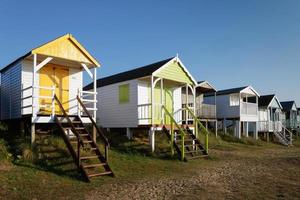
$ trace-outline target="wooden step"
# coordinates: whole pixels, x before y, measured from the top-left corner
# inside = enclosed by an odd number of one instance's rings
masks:
[[[73,124],[81,124],[83,122],[79,121],[72,121]]]
[[[197,150],[185,151],[186,154],[195,153],[199,152],[197,153],[201,153],[205,150],[201,150],[199,149]]]
[[[36,130],[36,134],[49,134],[50,133],[49,129],[48,131],[40,130]]]
[[[196,156],[186,158],[189,160],[191,160],[200,158],[204,158],[209,156],[207,155],[200,155]]]
[[[78,134],[82,137],[86,137],[90,135],[89,134]]]
[[[97,155],[93,156],[84,156],[79,159],[84,160],[90,159],[99,158],[99,156]]]
[[[97,164],[83,165],[84,170],[85,169],[89,168],[93,168],[103,166],[108,164],[106,163],[97,163]]]
[[[92,143],[94,142],[91,140],[83,140],[82,142],[85,144]],[[70,143],[73,144],[77,144],[77,140],[75,137],[76,140],[71,140]],[[72,139],[73,139],[73,138],[72,137]]]
[[[194,139],[185,139],[184,142],[190,142],[194,141]],[[174,142],[178,143],[183,141],[182,140],[177,140]]]
[[[112,172],[111,171],[107,171],[107,172],[98,173],[92,174],[88,174],[89,179],[90,178],[100,176],[112,174]]]

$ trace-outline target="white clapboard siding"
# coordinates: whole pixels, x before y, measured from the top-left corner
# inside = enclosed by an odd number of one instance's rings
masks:
[[[73,115],[76,114],[77,114],[77,99],[76,99],[78,92],[78,90],[82,88],[82,72],[80,69],[76,68],[69,68],[69,105],[69,114]],[[91,103],[90,105],[92,105]]]
[[[24,88],[32,87],[33,69],[33,62],[28,60],[23,60],[22,63],[22,83],[21,87]],[[24,115],[32,114],[32,107],[25,107],[27,108],[23,108],[21,113]],[[32,105],[32,98],[28,98],[23,100],[21,106],[27,106]],[[24,91],[22,95],[23,99],[25,97],[32,96],[32,89],[28,89]],[[39,86],[39,73],[37,73],[36,76],[35,82],[36,86]],[[36,90],[37,95],[39,95],[39,90]]]
[[[12,119],[20,118],[21,116],[21,111],[20,107],[21,103],[21,72],[22,66],[20,62],[19,62],[12,66],[3,72],[1,76],[1,120]]]
[[[138,105],[143,105],[151,103],[151,90],[150,83],[145,81],[138,81]],[[147,106],[143,106],[143,108],[139,108],[139,112],[142,112],[138,115],[141,116],[142,116],[150,118],[151,116],[151,107]],[[139,119],[138,121],[139,125],[147,125],[151,123],[151,119]]]
[[[220,95],[216,97],[217,111],[217,117],[220,118],[235,118],[240,117],[240,106],[230,106],[230,95]],[[215,97],[214,96],[210,96],[208,97],[204,97],[204,103],[208,103],[209,104],[214,102],[215,101]]]
[[[136,80],[130,80],[132,81],[127,81],[109,85],[102,87],[97,88],[98,96],[97,94],[98,106],[97,115],[99,118],[98,122],[101,126],[111,128],[135,127],[139,126],[138,125],[137,107],[138,99],[137,95],[138,81]],[[130,99],[129,103],[119,104],[119,86],[129,83],[130,93]]]
[[[177,122],[179,122],[179,124],[181,124],[182,116],[182,111],[178,112],[178,110],[182,108],[182,88],[180,87],[176,88],[175,88],[173,92],[173,100],[174,104],[173,105],[174,113],[177,113],[174,117]]]

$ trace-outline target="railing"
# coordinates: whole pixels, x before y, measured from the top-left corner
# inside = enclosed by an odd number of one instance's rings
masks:
[[[21,90],[21,106],[22,114],[24,113],[24,109],[29,108],[31,108],[31,112],[33,116],[35,116],[40,113],[47,114],[49,114],[53,116],[55,115],[55,104],[54,99],[55,91],[55,87],[37,86],[28,86],[30,87],[26,87]],[[39,95],[41,92],[41,90],[49,91],[50,92],[44,92],[50,94],[44,95]],[[24,102],[28,99],[32,100],[25,105],[24,106]],[[40,90],[37,94],[36,90]]]
[[[216,118],[216,105],[206,104],[201,104],[199,108],[196,109],[196,116],[200,118],[212,118],[210,119]]]
[[[184,141],[185,135],[184,131],[178,124],[170,113],[163,104],[161,107],[165,114],[166,115],[170,118],[171,124],[171,147],[172,155],[174,152],[174,140],[175,136],[174,125],[175,125],[179,132],[181,137],[181,160],[183,161],[185,158],[185,145]]]
[[[77,98],[78,103],[82,109],[85,114],[87,115],[91,122],[93,127],[96,131],[96,132],[101,139],[105,147],[105,157],[106,161],[108,160],[108,156],[109,142],[108,140],[102,131],[97,125],[95,121],[89,112],[90,111],[86,108],[81,99],[78,95]]]
[[[286,125],[284,126],[290,129],[294,129],[297,128],[297,121],[296,120],[292,120],[289,119],[285,120],[283,124]]]
[[[248,115],[257,115],[258,113],[258,104],[253,103],[241,102],[241,114]]]
[[[81,101],[83,105],[84,105],[86,110],[87,110],[90,115],[91,111],[93,114],[93,119],[96,120],[97,105],[97,101],[96,96],[97,98],[97,92],[86,91],[78,90],[78,94],[77,96]],[[78,116],[83,116],[83,109],[80,103],[77,104],[78,110],[77,108]],[[93,104],[92,105],[92,106],[89,105]],[[87,106],[88,105],[90,106]]]
[[[63,107],[63,106],[60,101],[57,97],[58,96],[54,95],[54,102],[55,100],[57,104],[64,117],[64,119],[65,117],[67,121],[70,126],[71,130],[77,138],[78,142],[78,144],[81,144],[81,146],[85,146],[84,145],[83,141],[80,135],[75,128],[71,120]]]
[[[34,87],[30,86],[28,87],[22,88],[21,91],[21,110],[23,115],[23,110],[27,108],[31,108],[31,110],[33,106],[31,105],[33,105],[32,102],[32,96],[33,98],[32,93],[33,95],[32,88]],[[26,99],[30,100],[29,102],[24,105],[25,100],[28,100]]]
[[[193,118],[193,120],[195,131],[195,135],[198,140],[199,132],[198,128],[200,128],[200,131],[204,133],[205,135],[205,149],[207,154],[208,152],[208,136],[209,134],[207,130],[202,124],[198,118],[193,112],[192,110],[187,107],[184,109],[188,109],[187,110]]]
[[[282,131],[282,123],[279,121],[259,121],[258,124],[258,131],[263,132],[278,131],[276,132],[281,131]]]
[[[138,116],[139,124],[149,124],[150,120],[152,119],[151,116],[151,110],[152,104],[150,103],[146,103],[148,104],[142,104],[138,105]]]

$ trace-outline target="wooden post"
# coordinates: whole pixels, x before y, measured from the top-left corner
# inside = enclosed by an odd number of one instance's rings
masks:
[[[31,145],[33,146],[35,142],[35,135],[36,137],[35,132],[35,123],[32,122],[31,125]]]
[[[189,100],[188,95],[188,84],[186,84],[186,108],[189,108],[188,107],[188,98]],[[188,110],[186,109],[185,113],[186,117],[186,124],[188,124]]]
[[[153,81],[154,77],[152,75],[151,77],[151,123],[153,128],[154,126],[154,88]]]
[[[215,135],[217,138],[218,134],[218,122],[219,121],[215,120]]]
[[[97,130],[95,126],[93,126],[93,140],[96,144],[97,134]]]
[[[185,145],[184,141],[185,137],[184,139],[184,135],[181,131],[181,160],[183,161],[185,157]]]
[[[164,115],[163,114],[164,110],[162,108],[163,104],[164,106],[164,102],[163,95],[164,97],[163,90],[163,79],[160,80],[161,92],[161,121],[163,125],[165,122]]]
[[[226,122],[226,118],[224,118],[223,121],[223,130],[226,135],[227,133],[227,127]]]
[[[93,94],[94,96],[93,101],[94,99],[94,104],[93,102],[94,108],[93,115],[95,116],[93,116],[95,123],[97,118],[96,114],[97,116],[97,68],[94,68],[93,81],[93,90],[94,94]]]
[[[149,141],[151,149],[151,152],[154,152],[155,150],[155,132],[154,127],[151,127],[149,131]]]
[[[171,122],[171,131],[170,129],[171,133],[171,153],[173,157],[174,154],[174,125],[172,119]]]
[[[34,54],[33,57],[33,61],[32,78],[32,123],[36,117],[38,108],[38,102],[36,101],[37,99],[36,88],[37,90],[36,85],[36,74],[37,58],[37,54]]]

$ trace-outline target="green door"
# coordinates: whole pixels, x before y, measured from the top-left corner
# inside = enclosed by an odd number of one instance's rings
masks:
[[[155,87],[154,94],[154,123],[157,124],[161,124],[162,122],[162,121],[161,114],[162,116],[161,101],[162,97],[161,96],[161,90],[160,85],[159,85]],[[169,112],[171,115],[173,112],[173,89],[170,87],[164,86],[163,92],[164,98],[163,97],[164,101],[163,104],[165,107]],[[171,121],[169,116],[165,115],[164,116],[165,124],[169,125]]]

